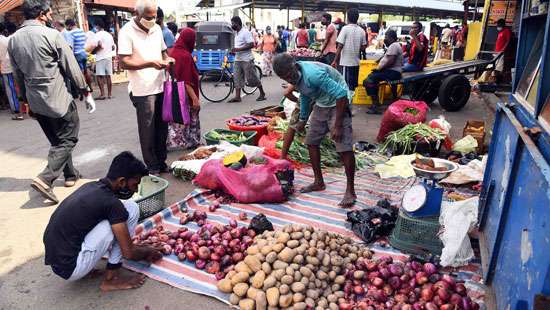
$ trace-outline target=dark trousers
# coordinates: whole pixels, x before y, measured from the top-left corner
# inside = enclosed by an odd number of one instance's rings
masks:
[[[51,186],[54,181],[60,176],[62,171],[66,180],[76,179],[78,172],[73,165],[72,156],[72,152],[78,141],[79,125],[79,117],[76,105],[73,101],[69,106],[67,113],[62,118],[53,118],[46,116],[35,114],[37,120],[39,124],[49,141],[51,146],[48,155],[48,163],[45,169],[40,173],[38,177],[47,184]]]
[[[143,159],[148,168],[152,171],[158,171],[166,168],[167,148],[166,144],[168,132],[168,124],[162,120],[163,93],[146,96],[134,96],[130,94],[131,101],[136,109],[139,136]]]
[[[328,53],[324,55],[323,55],[321,59],[321,63],[322,62],[328,65],[331,65],[335,58],[335,53]]]
[[[377,100],[378,100],[379,82],[386,81],[390,81],[399,80],[401,77],[401,73],[397,71],[391,70],[385,70],[372,72],[364,81],[363,84],[366,90],[367,95]]]

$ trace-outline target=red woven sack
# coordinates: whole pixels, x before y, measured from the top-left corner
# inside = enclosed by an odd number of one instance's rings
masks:
[[[398,100],[390,105],[383,115],[379,131],[377,137],[377,142],[382,142],[389,133],[399,129],[409,124],[412,124],[425,122],[428,108],[427,104],[422,101]],[[410,113],[414,110],[417,113]]]

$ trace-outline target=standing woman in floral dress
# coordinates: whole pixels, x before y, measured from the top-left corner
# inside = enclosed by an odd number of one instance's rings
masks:
[[[199,74],[192,55],[195,46],[196,36],[195,31],[191,28],[185,28],[181,30],[180,35],[174,46],[170,56],[175,59],[174,75],[177,81],[183,81],[185,85],[187,100],[190,107],[190,124],[186,125],[170,123],[167,144],[168,148],[174,148],[193,149],[199,146],[201,137],[199,113],[200,109],[199,90]]]

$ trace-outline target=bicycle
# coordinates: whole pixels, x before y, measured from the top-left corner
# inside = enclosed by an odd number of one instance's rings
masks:
[[[201,75],[200,82],[200,92],[204,98],[211,102],[216,103],[226,100],[234,91],[234,76],[232,68],[233,62],[229,62],[226,55],[220,69],[214,69],[207,71]],[[250,95],[254,93],[259,87],[252,87],[245,84],[242,90],[245,94]],[[262,72],[259,66],[254,65],[257,76],[261,81]]]

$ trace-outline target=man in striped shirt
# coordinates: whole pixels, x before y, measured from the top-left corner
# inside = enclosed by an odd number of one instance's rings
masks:
[[[85,32],[81,29],[77,27],[75,21],[72,19],[66,19],[65,23],[68,33],[67,40],[73,51],[73,53],[83,73],[87,83],[89,87],[90,93],[92,90],[92,79],[87,69],[87,53],[85,49],[86,42],[87,38]]]

